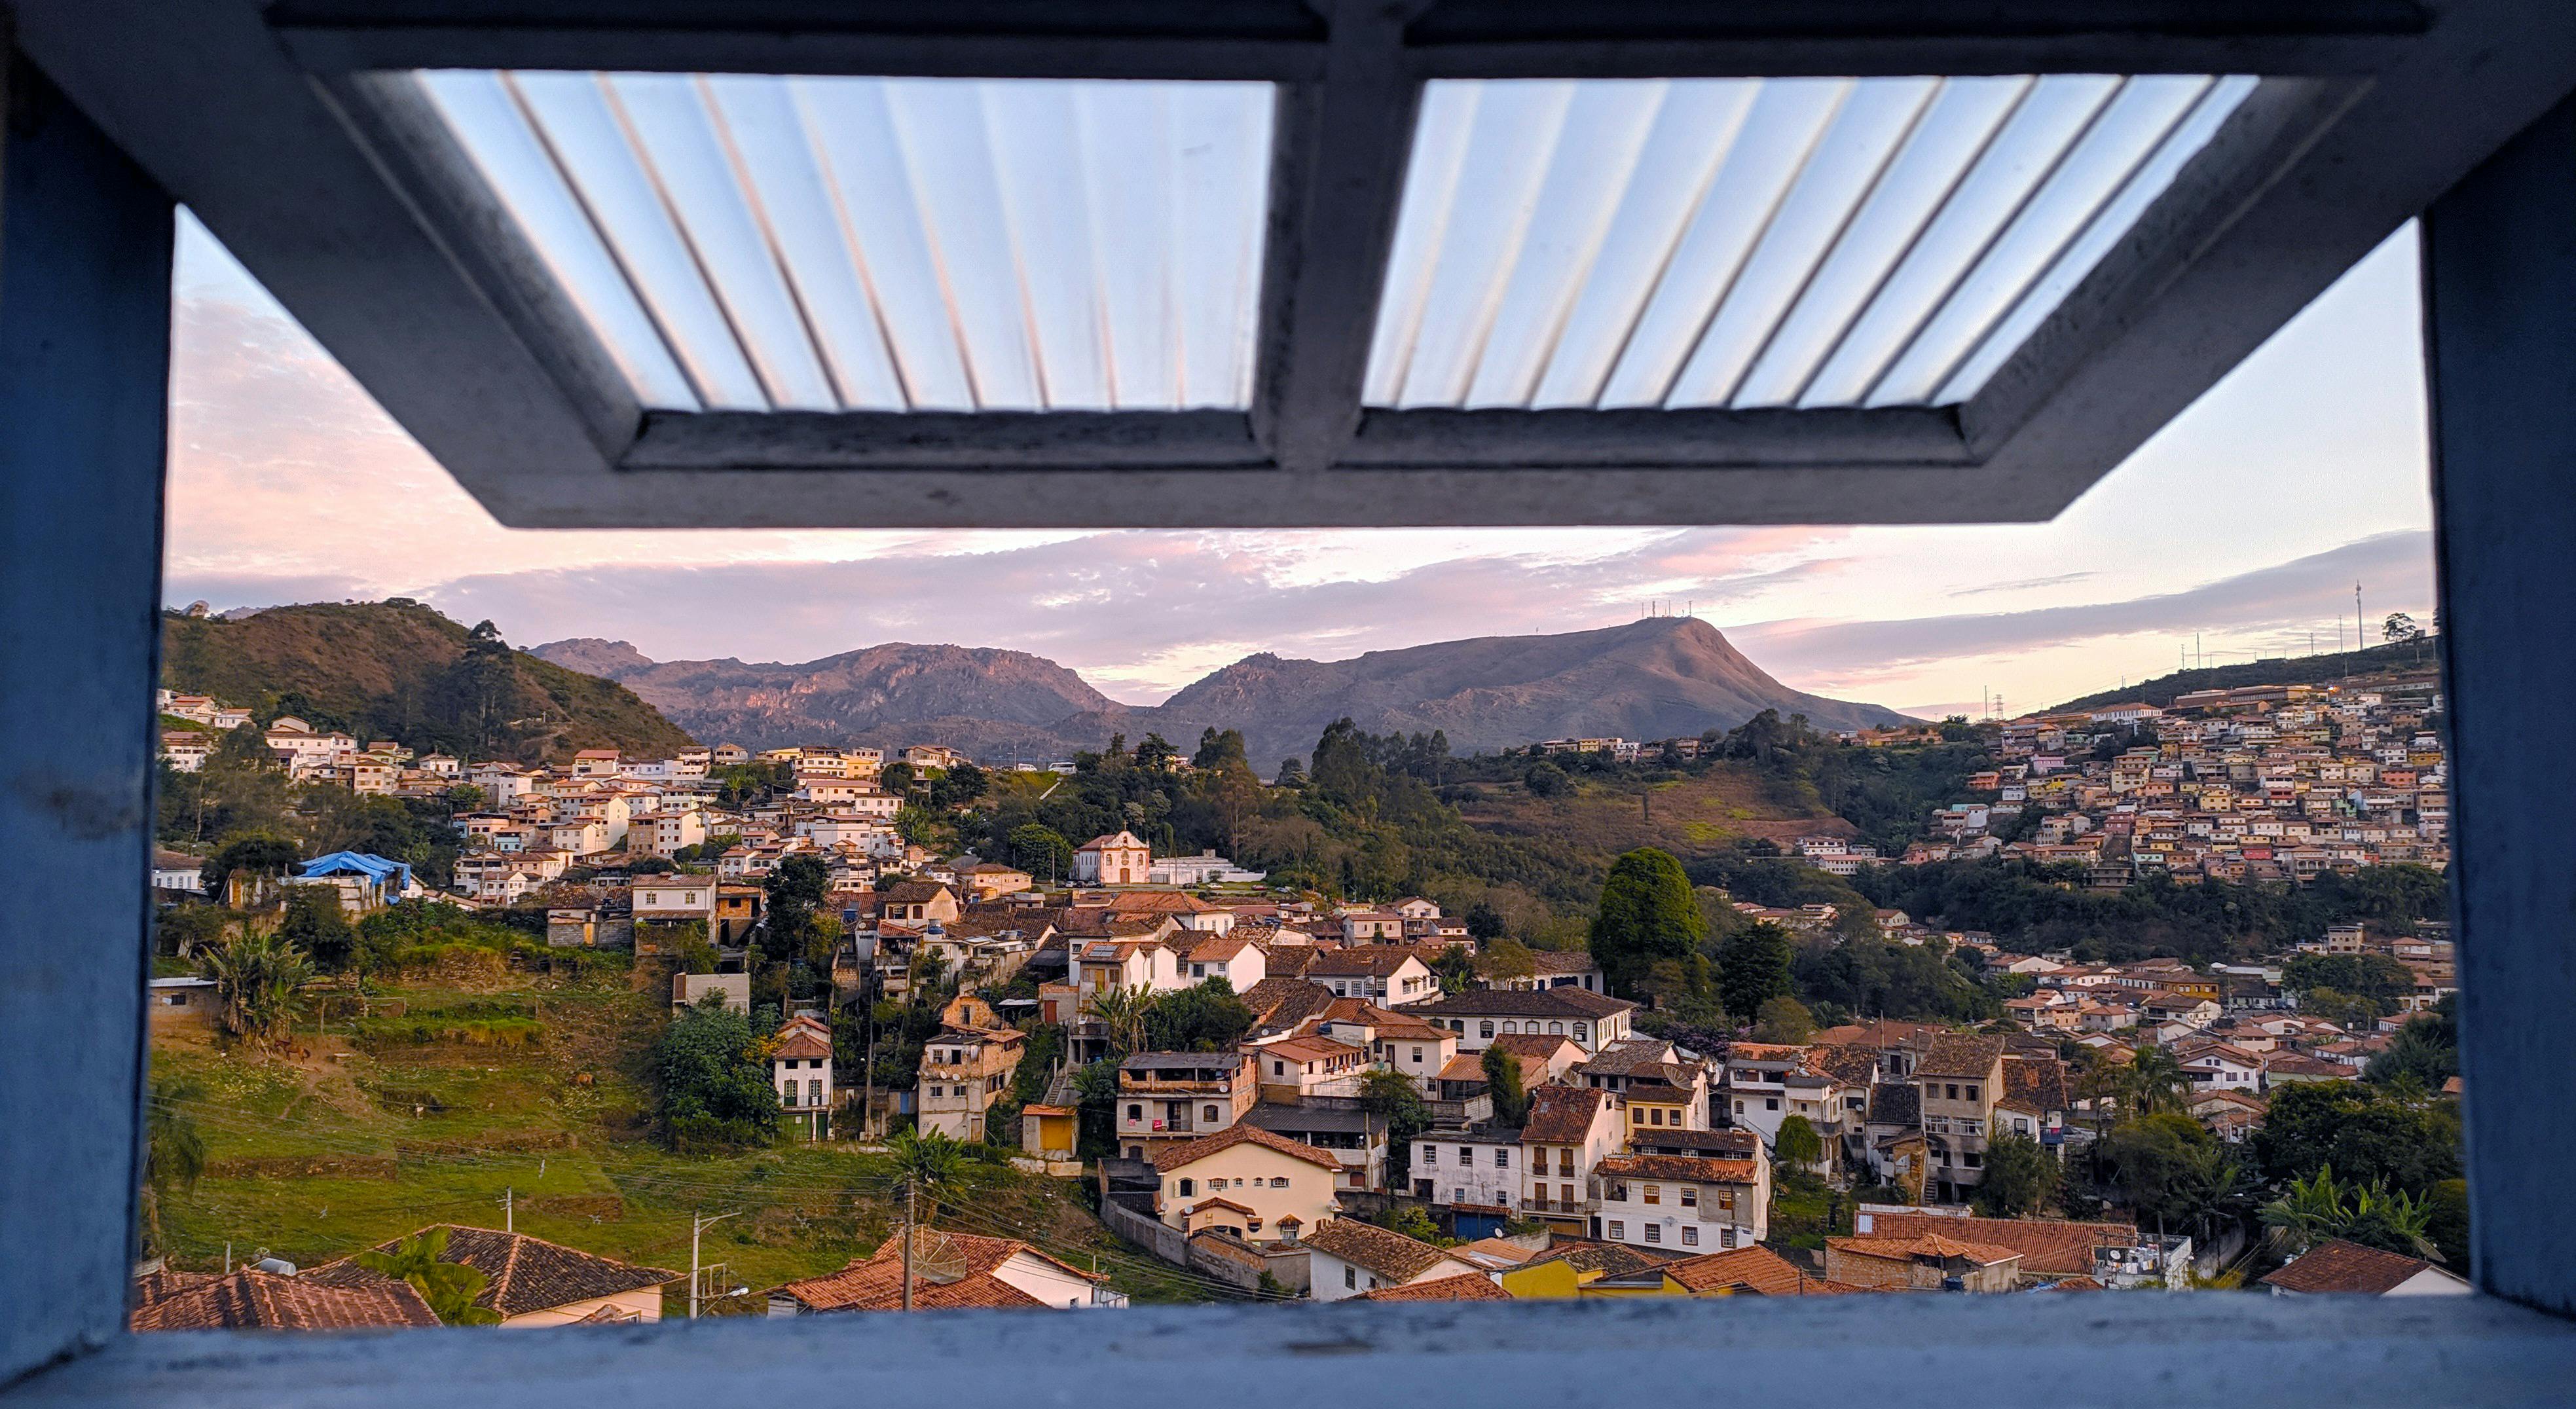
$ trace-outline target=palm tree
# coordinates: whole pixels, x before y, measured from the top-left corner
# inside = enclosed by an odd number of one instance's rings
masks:
[[[897,1132],[888,1142],[888,1149],[895,1162],[899,1176],[912,1192],[932,1195],[931,1214],[935,1217],[937,1192],[955,1181],[962,1166],[963,1153],[957,1142],[938,1130],[907,1129]]]
[[[302,990],[314,977],[313,967],[301,948],[270,933],[244,933],[206,951],[200,961],[203,974],[215,983],[220,1024],[231,1035],[265,1043],[280,1035],[299,1009]]]
[[[2322,1165],[2308,1180],[2292,1179],[2284,1196],[2264,1206],[2259,1215],[2274,1242],[2299,1253],[2319,1242],[2338,1238],[2396,1253],[2440,1261],[2440,1256],[2429,1236],[2430,1201],[2415,1199],[2376,1180],[2368,1186],[2338,1184],[2329,1165]]]
[[[141,1202],[144,1228],[148,1244],[157,1251],[163,1246],[160,1218],[161,1203],[171,1185],[191,1189],[206,1170],[206,1147],[193,1119],[171,1103],[194,1095],[194,1088],[177,1083],[156,1083],[146,1110],[146,1161]]]
[[[2187,1071],[2168,1049],[2150,1046],[2141,1048],[2128,1065],[2126,1080],[2127,1095],[2138,1115],[2151,1115],[2181,1109],[2188,1100],[2192,1084]]]
[[[487,1285],[486,1273],[468,1265],[443,1261],[450,1234],[445,1227],[429,1229],[398,1242],[391,1251],[373,1250],[356,1254],[351,1261],[374,1272],[408,1283],[418,1292],[441,1323],[448,1325],[495,1325],[504,1319],[497,1311],[474,1304]]]
[[[1148,1013],[1152,1005],[1152,994],[1142,989],[1114,985],[1097,989],[1086,1005],[1086,1010],[1093,1019],[1102,1023],[1113,1054],[1123,1056],[1143,1047]]]
[[[2171,1191],[2171,1208],[2189,1223],[2197,1239],[2206,1246],[2215,1227],[2239,1222],[2251,1214],[2257,1184],[2251,1171],[2232,1148],[2214,1143],[2187,1149],[2182,1156],[2183,1177],[2175,1181]]]

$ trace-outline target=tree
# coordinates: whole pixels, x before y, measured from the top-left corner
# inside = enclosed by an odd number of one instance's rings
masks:
[[[336,889],[314,886],[290,886],[284,916],[276,932],[279,939],[298,946],[313,959],[317,968],[328,973],[347,968],[353,954],[354,932],[341,905]]]
[[[1232,1052],[1257,1020],[1257,1015],[1235,992],[1226,979],[1211,978],[1196,986],[1160,995],[1147,1004],[1145,1016],[1145,1045],[1149,1051]]]
[[[764,955],[772,961],[782,961],[802,950],[815,915],[829,891],[829,869],[819,857],[800,853],[783,859],[764,881],[766,920],[761,947]]]
[[[2180,1111],[2188,1100],[2192,1085],[2188,1073],[2169,1049],[2149,1046],[2141,1048],[2127,1065],[2125,1084],[2130,1108],[2141,1116]]]
[[[1614,994],[1633,994],[1659,959],[1680,960],[1695,953],[1708,928],[1679,861],[1667,852],[1643,847],[1618,857],[1602,886],[1589,935],[1590,950]]]
[[[2383,626],[2383,640],[2391,644],[2415,641],[2424,635],[2424,631],[2406,612],[2393,612],[2385,620]]]
[[[1084,1011],[1093,1019],[1102,1023],[1113,1055],[1122,1056],[1141,1050],[1144,1043],[1152,995],[1143,989],[1112,985],[1097,989],[1084,1005]]]
[[[930,804],[934,809],[944,811],[971,805],[982,797],[989,785],[989,775],[980,767],[971,763],[962,762],[945,771],[930,787]]]
[[[888,1151],[895,1164],[898,1178],[908,1184],[914,1193],[931,1195],[934,1217],[938,1192],[956,1181],[962,1167],[963,1153],[957,1142],[941,1131],[908,1128],[897,1133],[888,1140]]]
[[[1822,1142],[1814,1127],[1804,1116],[1791,1114],[1782,1121],[1773,1143],[1773,1155],[1778,1162],[1797,1170],[1810,1170],[1823,1156]]]
[[[659,1092],[659,1122],[665,1141],[675,1150],[738,1148],[768,1143],[775,1135],[779,1118],[778,1097],[765,1062],[758,1054],[748,1016],[724,1007],[720,995],[711,995],[697,1007],[684,1011],[665,1031],[653,1049],[653,1067]]]
[[[1369,1071],[1361,1081],[1361,1108],[1370,1116],[1385,1123],[1388,1141],[1386,1161],[1389,1188],[1408,1188],[1412,1140],[1431,1125],[1431,1112],[1411,1077],[1397,1071],[1382,1068]]]
[[[1465,913],[1464,922],[1469,937],[1481,943],[1488,943],[1502,939],[1506,932],[1506,924],[1502,915],[1487,901],[1479,900],[1472,904]]]
[[[2383,1183],[2338,1183],[2330,1166],[2320,1166],[2311,1177],[2291,1180],[2281,1197],[2262,1207],[2260,1218],[2275,1244],[2295,1254],[2328,1239],[2340,1239],[2406,1256],[2442,1260],[2442,1255],[2429,1234],[2430,1202],[2390,1189]]]
[[[201,882],[209,896],[222,900],[229,877],[237,872],[271,880],[281,876],[301,859],[301,850],[292,839],[273,833],[259,832],[232,838],[200,869]]]
[[[1481,1068],[1489,1090],[1495,1120],[1504,1126],[1517,1128],[1525,1122],[1530,1103],[1520,1063],[1516,1057],[1499,1046],[1488,1046],[1481,1057]]]
[[[1005,840],[1005,854],[1009,863],[1045,883],[1053,884],[1070,877],[1076,848],[1060,833],[1044,825],[1032,822],[1013,828]]]
[[[1444,994],[1460,994],[1472,988],[1477,976],[1477,965],[1475,957],[1469,953],[1464,945],[1452,944],[1444,947],[1431,966]]]
[[[1552,762],[1540,762],[1531,766],[1523,775],[1524,786],[1532,795],[1543,798],[1557,798],[1572,792],[1574,787],[1572,780],[1562,768]]]
[[[1739,1020],[1754,1019],[1771,999],[1790,996],[1795,949],[1788,931],[1775,923],[1758,920],[1729,937],[1719,946],[1717,996],[1722,1008]]]
[[[280,1036],[300,1010],[302,991],[315,975],[308,958],[300,949],[270,933],[242,933],[204,952],[199,962],[202,975],[214,982],[219,1026],[230,1035],[264,1045]]]
[[[1975,1200],[1980,1213],[1991,1217],[2016,1218],[2038,1211],[2055,1194],[2061,1172],[2056,1158],[2030,1136],[2007,1133],[1988,1141]]]
[[[1815,1030],[1815,1023],[1808,1009],[1794,998],[1784,994],[1770,999],[1762,1004],[1757,1014],[1752,1037],[1757,1042],[1792,1045],[1805,1043]]]
[[[392,1250],[372,1250],[355,1254],[351,1260],[360,1266],[411,1285],[442,1324],[454,1326],[497,1325],[504,1319],[498,1311],[475,1304],[487,1286],[487,1274],[471,1265],[443,1260],[450,1236],[447,1227],[429,1229],[399,1241]]]
[[[164,1246],[160,1221],[160,1208],[171,1187],[192,1188],[205,1172],[207,1157],[204,1143],[195,1122],[180,1104],[199,1094],[193,1085],[170,1081],[155,1081],[145,1110],[145,1162],[141,1215],[149,1248],[157,1252]]]
[[[2461,1176],[2458,1115],[2448,1103],[2406,1102],[2375,1083],[2294,1083],[2273,1089],[2263,1125],[2248,1141],[2263,1178],[2281,1183],[2330,1166],[2357,1183],[2377,1183],[2421,1197],[2439,1183]]]
[[[2124,1201],[2141,1216],[2162,1215],[2170,1222],[2182,1222],[2191,1210],[2184,1196],[2195,1174],[2194,1152],[2215,1142],[2207,1130],[2186,1115],[2166,1113],[2138,1117],[2112,1129],[2098,1144],[2101,1157]]]

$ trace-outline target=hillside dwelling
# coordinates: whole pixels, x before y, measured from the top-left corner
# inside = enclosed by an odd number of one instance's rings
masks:
[[[1532,1090],[1530,1107],[1521,1134],[1525,1175],[1520,1206],[1524,1216],[1535,1216],[1552,1229],[1578,1237],[1600,1238],[1600,1200],[1592,1191],[1596,1166],[1621,1146],[1623,1125],[1618,1096],[1596,1088],[1553,1085]]]
[[[1604,1239],[1656,1251],[1727,1249],[1757,1245],[1766,1238],[1772,1178],[1769,1160],[1631,1154],[1600,1160],[1593,1180],[1598,1190]]]
[[[1310,1296],[1317,1302],[1331,1302],[1443,1278],[1480,1275],[1479,1268],[1443,1249],[1371,1223],[1336,1217],[1306,1232],[1301,1240],[1310,1258]]]
[[[1220,936],[1200,940],[1190,946],[1184,957],[1187,978],[1194,985],[1212,978],[1224,980],[1238,995],[1267,978],[1267,954],[1247,939]]]
[[[1338,997],[1361,999],[1390,1008],[1410,1004],[1422,1004],[1440,996],[1439,980],[1427,964],[1411,949],[1380,945],[1367,945],[1363,947],[1320,950],[1313,955],[1303,974],[1307,981],[1324,986]]]
[[[1079,1269],[1019,1240],[924,1228],[912,1235],[912,1307],[917,1310],[962,1310],[1106,1309],[1127,1306],[1127,1296],[1110,1288],[1101,1276]],[[868,1257],[856,1259],[836,1273],[784,1283],[767,1293],[767,1316],[774,1318],[833,1313],[900,1311],[904,1305],[905,1237],[899,1230]]]
[[[930,744],[919,744],[906,747],[900,754],[901,761],[918,769],[950,770],[970,762],[968,756],[959,750],[946,746]]]
[[[1342,1211],[1335,1192],[1342,1179],[1342,1164],[1334,1154],[1240,1122],[1215,1134],[1164,1149],[1151,1159],[1160,1181],[1154,1204],[1158,1219],[1187,1235],[1211,1227],[1257,1245],[1292,1239],[1303,1229],[1316,1227]]]
[[[1826,1240],[1825,1275],[1829,1280],[1877,1290],[1995,1293],[2013,1291],[2019,1279],[2022,1254],[2011,1248],[1928,1233],[1905,1237],[1835,1237]]]
[[[201,977],[148,978],[146,985],[147,1011],[151,1027],[156,1031],[168,1029],[189,1029],[211,1031],[215,1028],[218,1002],[215,982]]]
[[[1513,1217],[1520,1195],[1520,1130],[1487,1122],[1461,1127],[1436,1127],[1415,1138],[1410,1164],[1414,1196],[1450,1213],[1453,1217],[1479,1219],[1478,1228],[1493,1228]]]
[[[748,1014],[750,1010],[750,975],[743,973],[680,973],[673,976],[672,1006],[675,1011],[698,1007],[711,995],[719,996],[726,1010]]]
[[[1160,1145],[1191,1140],[1229,1127],[1253,1109],[1259,1095],[1253,1060],[1244,1053],[1197,1053],[1163,1052],[1133,1054],[1119,1064],[1115,1135],[1128,1159],[1146,1159]]]
[[[709,835],[704,812],[694,807],[661,810],[631,823],[628,838],[629,849],[665,857],[671,856],[684,849],[702,845]]]
[[[155,890],[169,893],[202,896],[204,892],[203,871],[206,858],[155,849],[152,867],[152,885]]]
[[[575,753],[571,775],[578,778],[606,778],[616,776],[620,770],[620,751],[612,748],[579,750]]]
[[[926,1044],[919,1068],[916,1113],[922,1130],[936,1130],[962,1142],[981,1143],[986,1139],[988,1113],[1007,1093],[1025,1043],[1025,1035],[1015,1030],[948,1026]]]
[[[487,1283],[473,1304],[500,1315],[502,1328],[651,1323],[661,1319],[663,1288],[685,1278],[685,1273],[628,1264],[527,1235],[470,1226],[434,1225],[411,1236],[444,1230],[447,1242],[439,1261],[472,1267],[484,1273]],[[379,1284],[381,1276],[346,1260],[311,1269],[302,1279],[318,1285],[364,1287]],[[402,1239],[378,1244],[375,1251],[392,1252]]]
[[[1483,990],[1436,997],[1422,1004],[1414,1015],[1445,1024],[1459,1034],[1462,1053],[1479,1053],[1499,1035],[1537,1034],[1564,1036],[1588,1053],[1630,1036],[1630,1021],[1637,1004],[1575,987],[1536,990]]]
[[[2319,1243],[2259,1281],[2276,1297],[2330,1294],[2397,1297],[2470,1295],[2475,1288],[2460,1276],[2423,1260],[2335,1239]]]
[[[1076,850],[1073,866],[1073,880],[1078,884],[1099,886],[1145,884],[1153,860],[1150,846],[1131,832],[1124,830],[1095,837]]]
[[[810,1142],[829,1138],[831,1113],[838,1099],[834,1082],[832,1033],[823,1019],[800,1013],[781,1026],[770,1062],[771,1076],[788,1129],[801,1131]]]
[[[314,885],[329,888],[338,895],[343,911],[356,916],[423,894],[409,864],[366,853],[339,851],[298,864],[299,875],[282,880],[288,886]]]

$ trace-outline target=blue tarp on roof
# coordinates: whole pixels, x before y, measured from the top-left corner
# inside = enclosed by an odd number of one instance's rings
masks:
[[[301,875],[309,878],[353,873],[368,876],[378,889],[398,894],[411,888],[413,877],[410,865],[372,854],[340,851],[300,863]],[[388,885],[388,878],[397,875],[399,883]]]

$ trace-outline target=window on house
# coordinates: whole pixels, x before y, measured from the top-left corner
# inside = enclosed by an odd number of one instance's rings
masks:
[[[1607,1186],[1607,1198],[1618,1201],[1625,1201],[1628,1197],[1628,1188],[1624,1181],[1614,1181]]]
[[[1219,1108],[1211,1103],[1203,1108],[1203,1121],[1214,1122],[1219,1119]]]
[[[1694,1226],[1686,1225],[1681,1228],[1681,1243],[1686,1246],[1696,1246],[1698,1242],[1698,1229]]]
[[[1661,1189],[1659,1184],[1650,1183],[1643,1186],[1643,1196],[1642,1200],[1645,1204],[1654,1205],[1661,1204]]]
[[[1965,1099],[1970,1102],[1977,1102],[1980,1098],[1980,1088],[1976,1085],[1972,1084],[1965,1087]]]
[[[1695,1208],[1699,1202],[1697,1186],[1687,1185],[1679,1187],[1679,1201],[1681,1206]]]
[[[1626,1237],[1624,1220],[1610,1220],[1607,1225],[1607,1236],[1613,1240],[1620,1240]]]
[[[1356,1289],[1357,1285],[1357,1271],[1354,1267],[1346,1265],[1343,1269],[1343,1280],[1345,1288]]]
[[[1131,1104],[1127,1107],[1126,1119],[1132,1122],[1142,1120],[1142,1110],[1140,1104]]]
[[[1438,1164],[1439,1147],[1435,1145],[1426,1145],[1422,1147],[1423,1164],[1427,1167],[1432,1167]]]
[[[1177,1194],[1181,1197],[1190,1197],[1196,1194],[1196,1182],[1191,1178],[1184,1177],[1177,1181]]]
[[[1509,1149],[1505,1147],[1497,1147],[1493,1152],[1493,1164],[1498,1169],[1509,1168]]]
[[[1649,1243],[1661,1243],[1661,1225],[1650,1222],[1644,1225],[1644,1240]]]
[[[1765,1097],[1765,1108],[1769,1111],[1776,1111],[1780,1109],[1780,1100],[1776,1097]]]
[[[1479,1024],[1479,1037],[1485,1039],[1492,1039],[1496,1034],[1494,1021],[1489,1020],[1482,1020]]]

